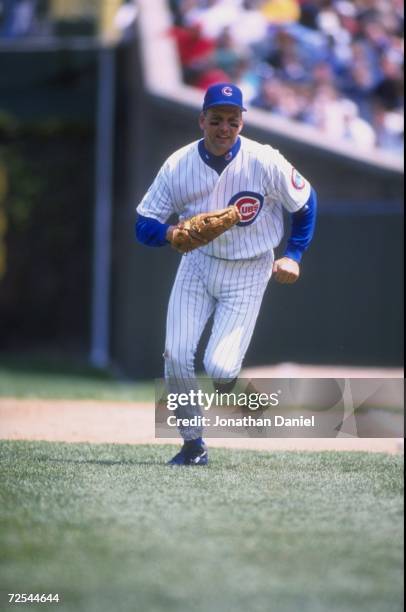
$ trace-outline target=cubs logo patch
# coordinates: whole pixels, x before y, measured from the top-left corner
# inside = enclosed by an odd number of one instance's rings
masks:
[[[221,91],[223,95],[227,96],[231,96],[233,95],[233,91],[231,87],[229,86],[224,86]]]
[[[264,197],[260,194],[248,191],[236,193],[229,202],[229,206],[236,205],[241,215],[242,219],[237,225],[240,226],[245,226],[253,223],[262,208]]]
[[[292,184],[295,189],[300,190],[304,188],[305,186],[305,180],[297,170],[293,167],[292,168],[292,173],[291,178]]]

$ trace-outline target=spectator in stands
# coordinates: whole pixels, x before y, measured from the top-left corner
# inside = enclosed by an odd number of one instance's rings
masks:
[[[404,127],[404,117],[402,112],[387,111],[381,104],[376,103],[374,107],[373,120],[373,124],[376,135],[377,145],[381,148],[390,151],[396,152],[400,155],[403,155]]]
[[[389,51],[383,55],[380,64],[380,77],[373,91],[374,96],[382,105],[386,110],[401,110],[403,103],[403,92],[404,88],[403,67],[400,62],[400,58],[396,56],[396,54]]]
[[[226,26],[216,39],[216,47],[213,58],[216,65],[227,74],[230,76],[230,81],[234,82],[236,81],[239,61],[242,56],[242,51],[239,52],[234,42],[229,26]]]
[[[266,0],[262,4],[261,11],[269,22],[274,23],[288,23],[297,21],[300,16],[300,8],[298,0]]]
[[[177,45],[185,82],[189,84],[195,84],[196,79],[200,74],[208,65],[210,58],[212,58],[215,48],[215,41],[204,36],[200,25],[197,23],[187,28],[183,26],[175,26],[170,30],[170,34],[175,38]]]

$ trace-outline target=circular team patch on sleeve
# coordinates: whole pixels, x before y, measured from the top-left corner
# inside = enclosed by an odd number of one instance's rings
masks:
[[[293,167],[292,168],[292,172],[291,179],[293,187],[298,190],[302,190],[305,186],[305,180],[299,172]]]
[[[264,197],[260,194],[248,191],[244,191],[236,194],[231,198],[228,205],[236,205],[241,215],[242,219],[237,225],[240,226],[245,226],[253,223],[262,208]]]

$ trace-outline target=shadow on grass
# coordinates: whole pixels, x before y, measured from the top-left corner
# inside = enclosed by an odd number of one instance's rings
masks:
[[[47,463],[60,463],[73,464],[96,465],[105,466],[124,465],[122,466],[130,465],[138,466],[161,465],[165,465],[165,461],[161,461],[154,459],[149,460],[151,461],[139,460],[102,460],[104,459],[97,460],[75,459],[62,459],[43,457],[37,457],[36,461]]]
[[[37,457],[36,461],[45,463],[49,463],[95,465],[110,467],[111,466],[142,466],[147,467],[166,466],[175,470],[181,468],[188,469],[201,468],[202,466],[195,466],[191,465],[187,466],[173,466],[167,465],[172,456],[170,451],[165,458],[161,460],[156,459],[146,460],[127,459],[123,460],[107,460],[102,459],[98,460],[92,459],[63,459],[43,457]],[[233,463],[227,464],[221,463],[221,469],[224,470],[234,470],[240,465]],[[211,469],[216,467],[220,467],[215,461],[211,461],[209,466],[203,466],[205,467]]]
[[[151,467],[162,466],[175,471],[181,469],[193,470],[198,468],[199,472],[203,466],[195,466],[191,465],[183,466],[177,466],[169,465],[168,462],[171,458],[173,454],[173,450],[171,455],[170,451],[167,456],[161,460],[154,459],[148,460],[103,460],[69,459],[43,458],[36,458],[37,461],[45,463],[49,463],[95,465],[103,466],[107,467],[116,466]],[[218,468],[222,471],[227,470],[234,471],[240,467],[246,468],[246,463],[242,464],[238,463],[223,464],[219,465],[216,461],[211,461],[209,465],[203,467],[207,470],[208,469],[212,470]]]

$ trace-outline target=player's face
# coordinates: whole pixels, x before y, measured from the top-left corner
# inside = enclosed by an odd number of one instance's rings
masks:
[[[199,123],[200,127],[203,131],[205,145],[208,151],[213,154],[218,156],[223,155],[234,145],[243,126],[242,113],[240,109],[229,106],[219,106],[211,108],[200,114]]]

